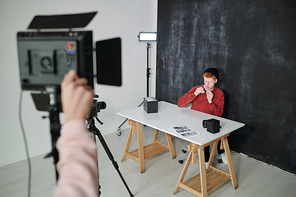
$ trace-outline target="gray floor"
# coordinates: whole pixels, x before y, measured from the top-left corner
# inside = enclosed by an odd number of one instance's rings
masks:
[[[146,172],[141,175],[138,163],[129,158],[125,162],[121,162],[121,158],[129,130],[124,130],[119,138],[115,133],[104,136],[105,139],[115,159],[119,165],[122,174],[134,196],[141,197],[157,196],[162,197],[188,197],[195,196],[182,189],[175,195],[172,194],[182,170],[184,164],[179,164],[178,159],[185,159],[187,155],[181,152],[182,147],[186,147],[188,143],[175,137],[173,141],[177,157],[173,161],[168,151],[145,161],[146,167]],[[230,179],[209,193],[209,197],[239,197],[262,196],[274,197],[281,196],[292,197],[296,196],[296,176],[273,167],[264,164],[236,153],[232,152],[232,157],[238,184],[238,189],[234,191]],[[28,170],[26,160],[9,165],[0,168],[0,197],[22,197],[27,196],[27,184]],[[52,196],[55,185],[55,173],[52,159],[43,159],[44,155],[32,158],[32,174],[31,197],[48,197]],[[110,161],[100,143],[98,141],[98,153],[101,193],[101,197],[106,197],[129,196],[129,195],[112,163]],[[153,138],[153,130],[145,126],[143,130],[144,145],[149,144]],[[191,164],[185,178],[185,180],[197,174],[199,170],[198,164]],[[227,166],[216,161],[213,166],[228,172]],[[137,145],[136,137],[134,137],[130,149],[134,149]],[[165,136],[162,132],[159,137],[161,142],[166,142]]]

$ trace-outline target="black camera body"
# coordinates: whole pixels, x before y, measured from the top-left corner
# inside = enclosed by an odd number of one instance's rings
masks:
[[[203,120],[202,124],[203,126],[203,128],[207,128],[207,131],[211,133],[218,133],[220,130],[220,121],[215,119],[210,119],[206,120]]]
[[[102,108],[102,110],[105,109],[106,109],[106,103],[103,101],[98,101],[99,95],[95,95],[93,99],[93,101],[91,105],[91,111],[89,115],[90,118],[96,117],[97,116],[97,112],[98,114]]]
[[[101,109],[105,109],[106,107],[106,103],[103,101],[98,102],[100,101],[94,101],[91,106],[92,106],[91,113],[90,117],[91,115],[91,117],[95,117],[98,112],[100,112]]]

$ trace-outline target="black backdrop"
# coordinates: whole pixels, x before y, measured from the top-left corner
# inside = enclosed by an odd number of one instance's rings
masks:
[[[296,78],[296,11],[295,0],[170,0],[158,0],[158,21],[157,68],[156,96],[158,100],[163,100],[176,104],[179,97],[195,86],[203,83],[202,74],[205,68],[216,67],[220,72],[220,79],[216,86],[224,91],[226,99],[224,117],[245,123],[245,127],[232,133],[229,138],[230,148],[235,151],[243,153],[251,157],[276,166],[289,172],[296,173]]]

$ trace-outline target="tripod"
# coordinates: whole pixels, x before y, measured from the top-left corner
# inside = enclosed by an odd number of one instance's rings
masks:
[[[95,116],[95,117],[93,116],[88,118],[88,128],[89,132],[93,133],[94,135],[98,137],[105,151],[108,156],[114,167],[117,171],[120,177],[124,184],[130,195],[130,197],[133,197],[133,195],[130,190],[121,173],[119,169],[119,167],[112,154],[105,141],[98,128],[96,128],[95,123],[95,118],[100,124],[104,124]],[[98,194],[100,195],[100,190]]]

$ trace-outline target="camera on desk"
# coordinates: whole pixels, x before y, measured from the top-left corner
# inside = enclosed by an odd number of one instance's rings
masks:
[[[217,133],[219,132],[221,127],[220,126],[220,121],[215,119],[210,119],[206,120],[203,120],[202,124],[203,126],[203,128],[207,128],[207,131],[211,133]]]

